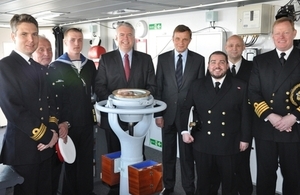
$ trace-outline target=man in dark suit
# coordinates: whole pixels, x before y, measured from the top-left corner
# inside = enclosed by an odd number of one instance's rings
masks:
[[[14,195],[34,195],[47,194],[51,195],[51,173],[52,169],[51,158],[54,154],[53,146],[58,141],[57,126],[57,120],[55,116],[55,107],[51,99],[48,99],[48,91],[45,76],[44,67],[36,62],[31,57],[32,53],[36,50],[39,41],[38,36],[38,23],[31,15],[23,14],[19,15],[17,14],[12,17],[10,23],[12,32],[11,36],[15,44],[15,48],[10,55],[4,58],[0,62],[0,86],[1,90],[0,105],[8,121],[7,128],[4,136],[0,159],[1,163],[11,165],[15,171],[24,177],[24,183],[14,186]]]
[[[189,87],[194,80],[205,76],[205,66],[204,57],[187,49],[192,37],[192,31],[186,26],[182,25],[178,25],[174,30],[172,37],[175,49],[160,55],[159,54],[157,66],[156,79],[158,88],[156,98],[167,103],[167,109],[163,112],[161,117],[156,117],[156,122],[157,126],[162,128],[162,152],[163,174],[163,180],[165,189],[160,194],[167,195],[173,192],[175,183],[176,173],[177,143],[177,135],[181,137],[180,120],[180,111],[184,100],[185,100]],[[194,180],[195,179],[194,172],[194,162],[191,145],[183,143],[181,139],[179,139],[179,147],[182,183],[183,188],[187,194],[194,194],[195,189]],[[178,83],[176,78],[177,72],[178,61],[181,61],[182,65],[180,74],[181,78],[181,83]],[[179,55],[181,56],[179,60]]]
[[[253,64],[252,62],[247,60],[242,57],[242,53],[245,49],[245,45],[243,40],[240,36],[236,35],[232,35],[227,41],[225,46],[225,50],[228,56],[229,67],[229,71],[232,75],[232,76],[247,82],[249,81],[250,76]],[[236,175],[237,177],[237,185],[238,191],[240,195],[251,195],[253,190],[253,186],[252,181],[250,167],[250,156],[251,148],[252,141],[250,141],[249,146],[245,151],[239,153],[237,163]],[[211,188],[215,189],[211,195],[217,195],[219,186],[218,178],[216,175],[216,184]],[[250,114],[254,113],[250,107]]]
[[[234,77],[242,80],[248,83],[250,76],[253,64],[252,62],[247,60],[242,57],[242,53],[245,49],[245,45],[243,40],[240,36],[236,35],[232,35],[227,41],[225,46],[225,50],[228,56],[229,65],[231,72]],[[251,195],[253,190],[253,186],[252,181],[250,167],[250,153],[251,151],[252,139],[249,143],[249,147],[244,151],[240,152],[238,156],[236,172],[237,182],[237,189],[240,195]],[[250,116],[253,112],[250,107]]]
[[[300,158],[300,137],[298,121],[300,117],[300,112],[299,101],[297,97],[299,82],[300,84],[300,50],[292,45],[297,32],[294,27],[294,22],[288,18],[282,17],[274,22],[273,26],[272,37],[276,48],[273,50],[255,57],[253,63],[253,68],[249,82],[249,98],[256,114],[254,118],[253,129],[253,134],[255,138],[256,153],[257,159],[257,195],[274,195],[276,190],[277,170],[279,164],[283,179],[283,186],[282,190],[283,194],[294,195],[300,195]]]
[[[193,143],[193,148],[196,167],[198,177],[196,195],[209,195],[211,192],[211,185],[214,180],[214,173],[219,172],[222,184],[222,194],[237,194],[235,179],[235,175],[236,159],[240,151],[245,151],[249,144],[251,137],[249,111],[249,107],[247,103],[247,84],[241,80],[237,79],[226,73],[229,67],[228,62],[227,55],[219,50],[211,54],[209,58],[208,69],[209,72],[205,78],[199,79],[192,84],[188,93],[182,109],[182,116],[181,120],[182,138],[185,143]],[[193,105],[197,111],[198,118],[201,125],[201,130],[194,132],[192,136],[187,129],[189,113]]]
[[[155,94],[156,88],[155,75],[153,63],[150,55],[137,51],[133,49],[135,41],[135,31],[132,25],[126,21],[118,24],[116,31],[117,33],[116,38],[119,48],[116,50],[103,54],[100,60],[95,83],[95,92],[99,101],[103,100],[107,100],[109,95],[111,95],[114,90],[124,88],[136,88],[149,90],[153,96]],[[101,115],[101,122],[100,126],[104,129],[106,134],[107,148],[108,153],[120,151],[121,149],[119,140],[109,125],[107,114],[102,112]],[[127,76],[125,73],[125,67],[126,55],[129,62],[129,71]],[[120,125],[124,130],[128,130],[127,126],[124,122]]]

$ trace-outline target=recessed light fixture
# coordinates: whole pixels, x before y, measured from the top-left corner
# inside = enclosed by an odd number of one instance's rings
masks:
[[[32,16],[36,18],[38,20],[48,19],[57,17],[63,15],[67,13],[70,13],[68,12],[63,12],[47,11],[43,11],[45,12],[35,13],[37,14],[32,14]]]
[[[113,15],[123,14],[134,13],[142,11],[142,10],[135,9],[131,9],[125,8],[127,9],[122,9],[108,12],[106,13]]]

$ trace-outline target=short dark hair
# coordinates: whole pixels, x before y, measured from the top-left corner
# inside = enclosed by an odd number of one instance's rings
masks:
[[[16,14],[11,18],[10,22],[10,26],[13,33],[15,33],[17,30],[18,25],[20,25],[22,23],[27,22],[25,23],[30,23],[34,24],[37,28],[38,30],[38,23],[34,17],[28,14]]]
[[[226,53],[222,51],[217,51],[213,52],[212,54],[210,54],[208,63],[210,63],[211,56],[214,55],[221,55],[225,56],[225,59],[228,64],[228,57]]]
[[[190,38],[192,38],[192,32],[189,27],[188,27],[184,25],[179,25],[174,29],[173,34],[173,38],[176,31],[177,32],[184,32],[188,31],[189,35],[190,33]]]
[[[66,37],[67,36],[69,32],[74,31],[72,32],[77,32],[82,33],[82,29],[78,28],[71,28],[67,29],[64,33],[64,37]]]

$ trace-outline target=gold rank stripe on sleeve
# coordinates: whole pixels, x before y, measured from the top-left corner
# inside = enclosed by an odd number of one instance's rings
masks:
[[[297,111],[300,112],[300,107],[297,107]]]
[[[262,114],[262,113],[269,109],[269,107],[265,101],[263,101],[259,103],[254,103],[254,106],[255,112],[259,118]]]
[[[58,119],[56,117],[52,116],[49,117],[49,122],[54,122],[57,126],[58,124]]]
[[[93,117],[94,122],[97,122],[97,117],[96,116],[95,109],[92,109]]]
[[[47,128],[43,123],[42,123],[40,127],[41,128],[35,128],[32,130],[32,134],[34,134],[30,137],[34,140],[37,141],[41,139],[45,133]]]

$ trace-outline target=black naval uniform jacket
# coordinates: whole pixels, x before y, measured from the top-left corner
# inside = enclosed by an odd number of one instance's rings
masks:
[[[52,130],[58,130],[57,123],[57,119],[54,117],[55,109],[48,95],[47,83],[45,77],[45,67],[37,63],[30,64],[14,50],[10,55],[0,60],[0,87],[1,91],[0,100],[0,106],[4,113],[7,119],[7,125],[6,132],[4,136],[2,149],[0,158],[0,162],[10,165],[17,165],[34,164],[39,163],[51,157],[54,153],[54,149],[50,148],[43,151],[38,151],[37,146],[39,143],[48,144],[52,138],[53,134]]]
[[[186,130],[190,109],[193,105],[197,111],[198,117],[201,124],[201,130],[193,132],[194,141],[193,146],[194,149],[200,152],[213,155],[232,155],[240,152],[239,145],[241,141],[250,143],[251,139],[250,117],[249,107],[247,101],[247,85],[244,81],[232,77],[231,74],[227,74],[218,93],[216,94],[211,76],[208,72],[205,78],[196,80],[192,85],[188,93],[182,109],[181,122],[181,129]]]
[[[298,123],[293,124],[291,132],[281,132],[275,129],[270,122],[264,120],[271,113],[280,114],[278,115],[284,116],[290,113],[295,115],[299,121],[300,117],[300,107],[293,104],[290,100],[291,92],[294,86],[300,83],[300,50],[294,47],[287,60],[284,67],[281,66],[278,55],[275,49],[269,52],[256,56],[253,62],[254,63],[249,83],[249,99],[254,108],[257,117],[254,117],[253,132],[254,137],[264,140],[279,142],[300,142]]]

